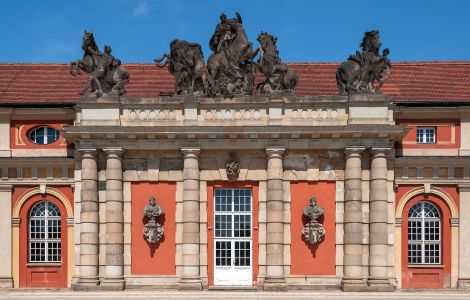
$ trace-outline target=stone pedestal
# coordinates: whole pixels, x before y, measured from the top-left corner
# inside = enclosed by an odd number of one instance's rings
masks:
[[[0,265],[0,288],[13,288],[12,267],[12,228],[11,209],[12,198],[11,200],[12,192],[12,185],[0,185],[0,251],[0,255],[2,263]]]
[[[123,150],[119,148],[102,149],[106,154],[106,210],[105,214],[106,226],[105,241],[106,245],[105,247],[106,251],[105,256],[106,271],[104,279],[101,283],[101,287],[108,290],[121,290],[125,288],[125,283],[123,275],[123,246],[124,242],[123,231],[123,223],[124,219],[123,210],[123,185],[122,180],[123,176],[122,169],[122,158]]]
[[[370,291],[395,291],[395,286],[391,284],[387,275],[388,259],[388,230],[387,226],[388,212],[387,170],[387,157],[390,149],[372,149],[371,153],[370,188],[370,197],[369,210],[370,214],[369,239],[369,276],[368,283]]]
[[[99,216],[98,193],[97,181],[98,177],[97,166],[97,149],[78,149],[81,156],[81,172],[82,184],[81,188],[80,233],[80,259],[79,263],[80,271],[80,275],[77,281],[71,285],[73,290],[81,290],[96,289],[99,283],[98,275],[99,273],[98,265],[99,245]]]
[[[361,185],[362,171],[362,154],[365,148],[347,148],[345,152],[346,159],[345,174],[344,214],[344,272],[342,283],[341,282],[343,291],[367,291],[367,285],[361,276],[362,262],[362,193]]]
[[[470,253],[470,184],[460,184],[459,187],[460,210],[459,213],[459,255],[458,262],[459,260],[458,275],[458,289],[470,289],[470,256],[467,254]]]
[[[284,275],[284,208],[283,181],[282,183],[283,170],[282,157],[285,149],[281,148],[270,148],[266,149],[267,159],[267,189],[266,220],[267,224],[266,243],[266,277],[264,283],[264,290],[269,290],[282,291],[287,290],[287,286]]]
[[[182,216],[183,220],[182,257],[183,263],[181,279],[179,285],[179,289],[184,290],[202,290],[202,283],[200,275],[200,255],[199,246],[200,237],[199,226],[200,218],[199,199],[200,195],[199,178],[199,158],[200,148],[182,148],[184,159],[183,182],[183,212]]]

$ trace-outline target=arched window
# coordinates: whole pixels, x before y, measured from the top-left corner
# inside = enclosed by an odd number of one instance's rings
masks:
[[[429,202],[423,202],[425,201],[414,204],[410,209],[408,215],[408,264],[440,264],[441,260],[441,224],[439,211],[436,206]]]
[[[61,227],[60,210],[54,203],[46,201],[41,201],[34,205],[34,206],[31,210],[29,224],[29,262],[40,262],[44,263],[51,262],[61,262]]]

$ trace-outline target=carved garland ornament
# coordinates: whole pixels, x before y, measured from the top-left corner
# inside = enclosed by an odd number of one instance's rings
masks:
[[[146,241],[150,244],[155,244],[159,242],[162,237],[164,233],[163,226],[159,224],[156,220],[156,218],[164,214],[164,209],[155,203],[155,199],[153,196],[149,198],[149,204],[145,206],[143,211],[144,215],[148,220],[144,227],[143,233],[146,238]]]
[[[303,209],[303,214],[309,218],[310,220],[304,227],[302,231],[303,236],[309,243],[314,244],[320,242],[323,238],[325,234],[325,230],[321,224],[317,221],[320,216],[323,215],[323,208],[319,207],[316,202],[317,202],[316,197],[311,197],[310,204]]]

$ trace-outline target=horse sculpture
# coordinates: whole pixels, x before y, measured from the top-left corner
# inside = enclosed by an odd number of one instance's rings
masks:
[[[265,75],[266,80],[258,85],[256,89],[258,93],[271,93],[277,91],[288,92],[293,93],[293,91],[298,82],[298,78],[293,69],[288,67],[286,64],[282,63],[279,54],[276,43],[277,42],[277,38],[265,32],[261,32],[257,39],[261,45],[258,49],[260,53],[260,57],[256,63],[256,65],[261,72]]]
[[[84,52],[82,59],[70,63],[70,71],[71,75],[76,76],[83,72],[90,74],[89,78],[86,85],[80,94],[84,94],[89,88],[92,93],[99,97],[104,94],[112,94],[123,95],[125,92],[124,86],[128,83],[129,79],[128,71],[121,66],[121,61],[115,58],[111,54],[111,47],[105,45],[105,49],[104,53],[100,52],[96,43],[92,32],[85,31],[83,37],[82,48]]]
[[[206,92],[207,84],[207,72],[202,51],[200,45],[195,43],[190,43],[186,41],[175,39],[170,44],[170,53],[166,52],[159,58],[154,59],[157,66],[161,68],[168,64],[170,73],[176,78],[176,94],[188,94],[201,95]],[[165,63],[161,63],[164,59]]]
[[[209,94],[218,95],[252,94],[255,76],[255,70],[252,61],[257,54],[252,47],[243,28],[241,16],[237,13],[235,19],[227,19],[224,13],[220,17],[221,22],[217,25],[210,42],[210,47],[213,52],[208,59],[207,67],[210,76],[209,80],[210,88]]]
[[[375,30],[365,33],[361,46],[363,51],[362,53],[357,52],[356,54],[349,57],[347,61],[343,62],[339,67],[336,73],[336,79],[340,95],[347,95],[356,92],[367,92],[372,93],[377,92],[388,77],[390,73],[391,65],[390,61],[387,56],[390,52],[388,48],[384,49],[383,54],[379,56],[378,52],[381,46],[378,31]]]

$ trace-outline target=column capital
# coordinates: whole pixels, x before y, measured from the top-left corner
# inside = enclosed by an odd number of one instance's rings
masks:
[[[0,192],[11,192],[13,188],[13,185],[9,184],[5,185],[4,184],[0,185]]]
[[[21,218],[19,217],[12,217],[12,227],[19,227],[21,223]]]
[[[187,158],[191,158],[198,159],[199,157],[200,152],[200,148],[198,147],[186,147],[179,150],[181,150],[183,154],[185,159]]]
[[[365,147],[346,147],[344,152],[345,152],[346,157],[351,156],[362,156],[363,152],[365,151]]]
[[[268,159],[273,158],[278,158],[282,159],[283,155],[285,151],[285,148],[279,147],[272,147],[270,148],[266,148],[266,154]]]
[[[97,156],[97,149],[95,148],[78,148],[77,150],[79,151],[81,158],[96,158]]]
[[[464,184],[459,184],[458,187],[459,192],[470,192],[470,184],[466,183]]]
[[[391,148],[371,148],[370,153],[371,156],[374,157],[378,157],[383,156],[388,157],[391,151]]]
[[[124,151],[121,147],[111,147],[109,148],[104,148],[102,149],[106,154],[108,158],[112,156],[113,156],[116,158],[122,158]]]

